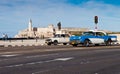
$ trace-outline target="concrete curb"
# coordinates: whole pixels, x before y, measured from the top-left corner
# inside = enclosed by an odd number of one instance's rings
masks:
[[[22,40],[24,41],[20,40],[18,40],[14,41],[16,40],[12,41],[0,41],[0,47],[14,47],[27,46],[40,46],[47,45],[45,43],[45,39],[41,39],[43,40],[40,39],[39,40],[35,41],[37,40]]]
[[[32,45],[28,44],[30,45],[0,45],[0,47],[16,47],[27,46],[43,46],[47,44],[42,44],[38,45],[34,44],[36,45]]]

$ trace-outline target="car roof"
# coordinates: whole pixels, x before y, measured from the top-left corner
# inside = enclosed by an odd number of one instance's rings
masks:
[[[90,30],[85,32],[101,32],[105,34],[106,34],[106,32],[97,30]]]

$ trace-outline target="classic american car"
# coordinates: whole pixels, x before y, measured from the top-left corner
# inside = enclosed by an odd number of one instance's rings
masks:
[[[76,45],[82,44],[82,45],[87,47],[88,46],[91,44],[98,45],[103,44],[107,45],[111,45],[112,42],[117,42],[117,36],[111,36],[106,33],[102,31],[93,31],[95,30],[91,31],[83,32],[81,36],[71,36],[70,39],[70,45],[74,46],[78,46]]]

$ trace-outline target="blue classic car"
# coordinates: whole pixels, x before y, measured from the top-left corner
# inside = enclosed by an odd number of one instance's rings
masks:
[[[71,36],[70,39],[70,43],[72,46],[76,46],[80,44],[82,44],[84,46],[89,46],[91,44],[98,45],[103,44],[107,45],[111,45],[111,42],[117,42],[117,36],[110,36],[106,33],[102,31],[86,31],[88,32],[83,32],[81,36]]]

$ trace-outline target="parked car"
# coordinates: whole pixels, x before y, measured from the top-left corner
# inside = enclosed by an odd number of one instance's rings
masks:
[[[69,35],[67,34],[56,34],[54,37],[46,39],[45,42],[47,45],[55,44],[54,45],[60,44],[67,45],[69,42]]]
[[[110,36],[106,33],[102,31],[88,31],[86,32],[82,32],[84,33],[80,36],[71,36],[70,39],[70,43],[72,46],[76,46],[80,44],[82,44],[84,46],[89,46],[91,44],[98,45],[103,44],[107,45],[111,45],[111,42],[116,42],[117,40],[117,36]]]

